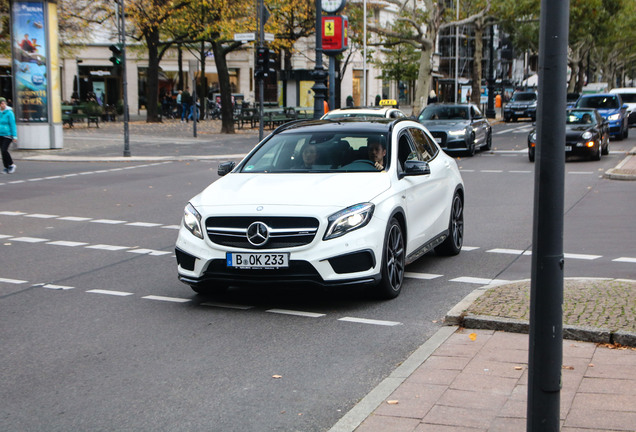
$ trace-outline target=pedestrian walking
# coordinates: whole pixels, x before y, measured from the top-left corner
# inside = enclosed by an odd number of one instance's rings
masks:
[[[190,106],[192,102],[192,97],[189,92],[187,88],[183,91],[183,92],[181,96],[182,107],[181,120],[183,122],[188,122],[190,113]]]
[[[4,168],[3,173],[13,174],[16,169],[16,165],[14,164],[8,149],[11,144],[17,142],[17,132],[14,113],[12,109],[7,106],[6,98],[0,96],[0,143],[2,159]]]

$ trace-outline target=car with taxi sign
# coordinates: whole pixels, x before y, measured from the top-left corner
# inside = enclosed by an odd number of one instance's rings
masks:
[[[311,120],[290,122],[278,128],[261,142],[238,164],[232,161],[220,163],[218,172],[221,177],[191,199],[185,208],[176,244],[178,278],[198,293],[205,295],[244,285],[273,285],[290,284],[303,288],[313,285],[341,287],[351,285],[364,285],[380,299],[396,298],[402,290],[406,265],[433,251],[442,256],[458,255],[462,249],[464,234],[464,184],[455,160],[444,153],[424,127],[414,120],[377,118],[370,120]]]
[[[376,117],[385,118],[391,118],[395,119],[400,118],[405,118],[408,116],[400,110],[396,100],[384,99],[385,100],[380,100],[378,106],[368,107],[346,107],[332,110],[323,115],[322,119],[328,119],[330,120],[346,118],[372,118]]]

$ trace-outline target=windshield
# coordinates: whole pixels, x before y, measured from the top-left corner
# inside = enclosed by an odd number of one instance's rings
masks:
[[[632,93],[620,93],[623,101],[625,103],[636,103],[636,92]]]
[[[465,120],[469,119],[468,106],[456,106],[434,105],[430,105],[424,109],[418,118],[418,120]]]
[[[533,101],[537,99],[537,98],[536,94],[532,93],[518,93],[514,94],[511,100],[511,102],[522,102]]]
[[[611,96],[594,96],[588,97],[581,98],[577,104],[577,107],[585,108],[608,109],[617,109],[621,107],[619,107],[618,98]]]
[[[572,110],[573,111],[568,111],[566,121],[567,124],[592,125],[596,124],[596,120],[592,112],[588,111],[584,111]]]
[[[305,132],[286,132],[273,136],[262,145],[242,164],[240,172],[249,173],[319,173],[330,172],[378,172],[387,168],[390,158],[387,137],[385,133],[339,133],[317,132],[313,133]]]

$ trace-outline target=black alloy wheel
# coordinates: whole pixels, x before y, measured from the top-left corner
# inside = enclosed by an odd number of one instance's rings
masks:
[[[375,287],[375,291],[378,297],[382,299],[392,299],[398,296],[401,292],[405,270],[405,243],[402,228],[396,218],[392,218],[387,227],[383,251],[381,273],[381,280]]]
[[[463,201],[459,193],[457,191],[453,198],[450,217],[448,237],[440,245],[435,248],[437,254],[445,256],[451,256],[459,254],[463,245],[464,231]]]

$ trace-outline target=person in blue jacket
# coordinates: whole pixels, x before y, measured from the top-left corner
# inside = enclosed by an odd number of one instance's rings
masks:
[[[3,173],[13,174],[16,169],[16,165],[14,164],[8,149],[11,144],[17,142],[17,134],[15,118],[13,111],[7,105],[6,99],[4,97],[0,97],[0,143],[2,159],[4,168]]]

